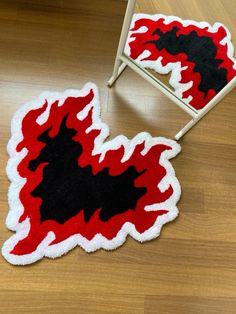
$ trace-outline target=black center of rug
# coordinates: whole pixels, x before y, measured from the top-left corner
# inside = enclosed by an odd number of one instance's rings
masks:
[[[174,26],[171,31],[164,33],[159,29],[156,29],[153,35],[160,35],[159,39],[151,41],[147,41],[146,43],[153,43],[159,51],[166,48],[166,51],[172,55],[176,55],[180,53],[184,53],[188,56],[188,61],[193,62],[195,66],[193,71],[199,73],[201,77],[201,81],[199,87],[198,87],[200,91],[204,92],[205,96],[206,97],[209,90],[212,89],[217,93],[223,89],[227,84],[227,69],[218,67],[224,61],[216,58],[217,51],[217,47],[213,42],[212,38],[205,36],[199,36],[196,31],[193,31],[188,34],[184,35],[177,35],[179,28]]]
[[[78,158],[82,154],[83,149],[81,144],[72,139],[78,132],[66,126],[66,121],[67,117],[65,117],[58,133],[53,139],[48,135],[50,129],[39,136],[38,140],[46,144],[37,158],[29,163],[29,169],[34,172],[40,164],[47,163],[43,171],[43,180],[31,193],[32,196],[41,198],[42,201],[40,209],[41,217],[41,222],[48,220],[54,220],[61,224],[73,217],[83,210],[85,222],[88,222],[97,209],[101,209],[99,217],[103,222],[107,221],[114,216],[136,208],[137,202],[146,192],[146,188],[141,188],[135,187],[134,182],[143,172],[139,173],[134,166],[130,166],[126,171],[119,175],[115,176],[110,176],[108,167],[94,175],[92,171],[92,166],[80,167],[78,163]]]

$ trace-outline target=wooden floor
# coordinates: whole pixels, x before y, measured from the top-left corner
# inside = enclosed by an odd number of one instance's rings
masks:
[[[23,267],[13,267],[0,256],[0,313],[72,313],[93,314],[97,313],[152,314],[236,314],[236,109],[236,89],[181,141],[182,153],[172,162],[182,186],[182,197],[179,203],[180,217],[165,227],[160,238],[142,245],[129,238],[123,247],[113,252],[100,251],[89,255],[78,247],[64,257],[54,261],[45,259],[31,266]],[[118,0],[17,0],[1,0],[0,5],[0,209],[0,244],[12,234],[5,227],[4,222],[8,211],[7,194],[9,183],[5,173],[7,158],[6,145],[10,135],[10,120],[16,109],[26,102],[37,97],[44,90],[63,90],[67,88],[81,88],[87,80],[96,83],[101,90],[102,118],[110,127],[112,137],[122,133],[131,138],[141,131],[148,131],[154,136],[160,135],[172,138],[179,129],[188,121],[189,117],[132,71],[126,70],[113,89],[106,88],[106,81],[111,74],[126,3]],[[218,14],[235,35],[236,4],[231,0],[188,0],[189,6],[183,10],[182,18],[195,18],[212,20],[212,14]],[[176,1],[159,0],[159,10],[163,13],[173,12],[181,16],[181,11]]]

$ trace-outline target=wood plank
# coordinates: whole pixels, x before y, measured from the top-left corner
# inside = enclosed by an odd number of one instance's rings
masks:
[[[236,163],[236,114],[234,108],[236,97],[236,91],[233,91],[181,141],[182,153],[172,161],[182,188],[182,197],[178,205],[180,212],[178,219],[164,227],[160,238],[141,245],[129,237],[124,246],[113,252],[100,251],[89,255],[78,247],[62,258],[54,260],[45,259],[35,265],[24,267],[13,267],[0,256],[0,313],[92,313],[109,313],[142,314],[163,313],[167,314],[202,313],[206,314],[234,313],[236,305],[236,218],[235,211]],[[2,0],[0,4],[0,59],[1,63],[0,82],[0,244],[4,242],[12,233],[6,229],[4,222],[8,211],[7,192],[9,184],[5,171],[8,156],[6,146],[10,136],[10,123],[12,115],[22,104],[37,97],[43,90],[62,91],[67,88],[80,88],[88,81],[93,81],[99,86],[102,110],[102,119],[109,125],[112,137],[123,134],[131,138],[141,131],[149,132],[154,136],[172,137],[189,120],[188,116],[141,78],[130,70],[126,70],[113,89],[107,89],[106,82],[111,74],[126,4],[124,1],[112,0],[93,1],[51,0]],[[235,2],[228,0],[172,0],[138,0],[138,9],[150,13],[160,11],[166,14],[175,14],[185,18],[205,19],[214,22],[216,18],[225,23],[232,31],[234,43],[236,38]]]

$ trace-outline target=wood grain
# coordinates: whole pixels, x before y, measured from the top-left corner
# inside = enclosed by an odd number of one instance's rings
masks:
[[[100,251],[89,255],[78,247],[62,258],[53,261],[46,259],[28,267],[13,267],[0,256],[0,313],[73,313],[92,314],[96,313],[153,314],[203,314],[235,313],[236,303],[236,178],[236,113],[235,109],[236,93],[235,89],[181,141],[182,153],[172,162],[182,186],[182,197],[179,203],[180,217],[165,227],[160,238],[142,245],[129,238],[123,247],[113,252]],[[5,173],[5,168],[8,157],[6,147],[10,134],[10,123],[13,113],[24,103],[35,98],[44,90],[63,90],[67,88],[80,88],[88,81],[92,81],[99,86],[102,109],[102,119],[109,125],[112,137],[122,133],[131,138],[141,131],[150,132],[154,137],[159,135],[172,138],[189,117],[155,89],[130,70],[126,70],[120,79],[112,89],[106,88],[106,81],[111,74],[126,3],[116,0],[66,0],[6,0],[0,2],[0,65],[0,215],[0,244],[13,234],[5,228],[4,222],[8,211],[7,194],[9,183]],[[235,43],[235,22],[236,4],[229,0],[169,0],[149,1],[139,0],[138,10],[149,13],[160,12],[198,20],[221,21],[229,27]]]

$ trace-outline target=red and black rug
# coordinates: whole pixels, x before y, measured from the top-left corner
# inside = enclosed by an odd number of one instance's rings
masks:
[[[160,233],[163,224],[175,219],[178,214],[177,204],[181,193],[179,184],[169,160],[180,152],[180,146],[174,141],[159,137],[155,138],[146,133],[141,133],[130,140],[122,135],[108,141],[109,127],[100,120],[100,108],[97,87],[91,83],[87,83],[82,90],[68,90],[63,93],[43,93],[39,99],[23,106],[15,115],[12,121],[12,136],[7,147],[10,157],[7,167],[7,173],[11,182],[9,190],[9,213],[6,220],[7,227],[16,233],[3,245],[2,254],[10,263],[22,265],[32,263],[45,257],[54,258],[66,253],[78,245],[88,252],[92,252],[102,248],[110,251],[122,245],[128,235],[141,242],[156,238]]]
[[[160,74],[167,74],[171,73],[171,77],[169,83],[173,88],[176,94],[187,104],[198,110],[204,108],[236,75],[236,59],[233,57],[234,53],[234,48],[231,42],[231,36],[229,30],[222,24],[216,23],[212,26],[206,22],[198,22],[187,20],[183,20],[175,16],[135,14],[131,26],[125,51],[127,55],[136,61],[141,67],[154,70]]]

